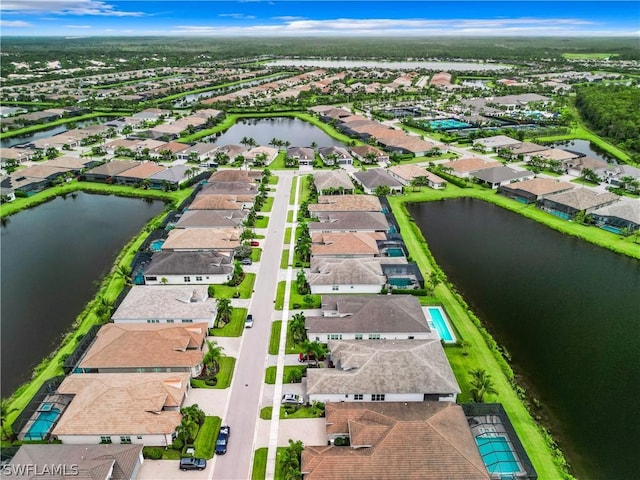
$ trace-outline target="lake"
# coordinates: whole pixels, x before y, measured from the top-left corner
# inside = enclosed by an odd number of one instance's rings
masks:
[[[1,307],[1,386],[3,398],[9,396],[20,384],[29,379],[33,368],[56,347],[63,334],[67,332],[77,316],[95,295],[98,283],[110,270],[116,257],[126,243],[140,232],[144,224],[164,209],[163,202],[101,195],[94,195],[78,192],[74,199],[71,194],[5,218],[1,230],[1,268],[0,285],[2,298]]]
[[[550,144],[555,147],[580,153],[587,155],[589,157],[601,160],[610,163],[617,163],[617,160],[612,156],[608,154],[587,140],[577,139],[575,140],[554,142]]]
[[[328,135],[319,128],[298,118],[273,117],[271,118],[241,119],[218,137],[214,136],[208,137],[214,140],[217,145],[239,144],[243,137],[253,138],[258,145],[268,146],[270,141],[274,138],[290,142],[290,146],[309,147],[315,141],[318,147],[335,146],[344,146],[344,144]]]
[[[508,69],[512,66],[492,63],[454,62],[426,61],[405,61],[401,62],[393,61],[328,60],[316,59],[279,59],[264,63],[268,66],[285,66],[308,67],[331,68],[362,68],[402,70],[407,69],[416,69],[446,71],[494,71]]]
[[[640,281],[640,262],[555,231],[543,225],[491,204],[471,199],[457,199],[409,205],[409,211],[422,231],[436,260],[498,342],[510,352],[515,370],[522,377],[526,386],[545,406],[539,414],[550,419],[554,433],[579,479],[626,480],[637,477],[640,465],[637,449],[640,420],[636,407],[640,392],[638,369],[640,365],[639,303]]]
[[[0,146],[3,148],[7,148],[22,144],[29,143],[42,138],[48,138],[68,131],[68,126],[71,125],[75,128],[80,128],[98,123],[103,123],[109,121],[109,118],[98,117],[98,118],[76,121],[75,123],[71,118],[68,124],[61,124],[45,130],[40,130],[30,134],[7,138],[0,140]]]

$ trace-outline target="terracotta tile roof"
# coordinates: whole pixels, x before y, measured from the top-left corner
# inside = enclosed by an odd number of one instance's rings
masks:
[[[254,195],[237,195],[215,194],[198,194],[189,206],[189,210],[242,210],[245,203],[253,204],[255,197]]]
[[[157,164],[153,162],[145,162],[140,165],[120,173],[116,176],[123,177],[143,179],[147,178],[154,174],[164,171],[166,167]]]
[[[376,240],[382,240],[386,239],[386,234],[382,232],[347,232],[333,233],[317,232],[312,234],[312,244],[311,248],[313,256],[360,255],[378,255],[379,251]]]
[[[541,177],[522,181],[511,184],[503,185],[501,188],[513,191],[521,191],[533,194],[533,195],[540,196],[572,189],[576,186],[567,182],[562,182],[552,179]]]
[[[223,182],[246,182],[253,183],[262,176],[261,172],[254,171],[240,170],[219,170],[211,175],[208,181],[209,183],[213,183],[218,181]]]
[[[57,394],[74,394],[73,399],[64,412],[52,432],[53,435],[113,435],[171,434],[180,422],[182,416],[178,410],[164,410],[168,408],[180,408],[189,383],[190,373],[141,373],[119,374],[102,373],[100,374],[72,374],[66,377],[58,388]]]
[[[378,285],[382,286],[386,281],[386,277],[383,275],[379,260],[372,258],[346,258],[324,257],[312,257],[310,271],[307,277],[308,281],[311,286],[329,285]]]
[[[309,231],[317,230],[324,231],[355,231],[359,230],[372,231],[388,231],[389,225],[384,214],[380,212],[324,212],[317,215],[319,222],[308,222]]]
[[[540,152],[536,152],[535,156],[558,161],[568,160],[579,157],[581,155],[574,153],[562,149],[556,148],[552,148]]]
[[[162,250],[204,249],[233,249],[240,246],[240,233],[237,229],[223,228],[187,228],[183,229],[174,229],[170,231],[167,238],[162,246]]]
[[[477,157],[468,157],[451,161],[441,164],[441,167],[446,168],[451,168],[458,173],[464,173],[471,172],[487,168],[492,168],[502,166],[502,163],[497,161],[490,161]]]
[[[79,364],[83,368],[108,368],[193,367],[201,363],[203,355],[201,347],[207,332],[207,323],[188,324],[188,326],[168,324],[122,324],[110,323],[102,327],[98,333],[96,338]]]
[[[382,209],[379,199],[377,197],[369,195],[319,195],[317,204],[310,204],[308,207],[310,212],[346,211],[373,211],[380,212]]]
[[[176,228],[222,228],[227,227],[232,228],[238,226],[243,222],[249,212],[245,210],[187,210],[176,224]]]
[[[113,160],[104,164],[89,170],[85,173],[90,174],[103,175],[112,176],[117,175],[123,172],[131,169],[141,164],[141,162],[137,161],[117,160]]]
[[[490,478],[474,440],[461,407],[451,402],[382,402],[378,403],[344,402],[326,403],[327,435],[349,435],[352,447],[320,446],[305,447],[302,454],[301,470],[306,480],[362,479],[407,480],[486,480]]]

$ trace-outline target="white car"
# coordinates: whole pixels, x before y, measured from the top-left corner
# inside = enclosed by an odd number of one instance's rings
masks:
[[[252,328],[254,322],[252,314],[248,314],[245,320],[245,328]]]
[[[300,395],[294,394],[284,394],[282,397],[281,403],[284,405],[285,404],[300,405],[303,403],[302,399]]]

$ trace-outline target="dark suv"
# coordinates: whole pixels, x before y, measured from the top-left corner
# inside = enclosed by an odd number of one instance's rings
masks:
[[[180,470],[204,470],[206,467],[206,460],[201,458],[190,457],[180,458]]]
[[[218,437],[216,442],[215,453],[218,455],[226,454],[228,442],[230,435],[230,428],[227,424],[220,427]]]

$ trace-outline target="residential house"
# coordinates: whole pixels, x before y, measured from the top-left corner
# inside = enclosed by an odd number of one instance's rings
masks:
[[[380,149],[371,145],[363,145],[361,146],[351,147],[350,150],[353,156],[357,159],[362,163],[367,164],[377,163],[381,164],[382,163],[386,164],[389,160],[389,157],[387,153]]]
[[[356,258],[312,257],[307,278],[312,294],[347,293],[354,294],[379,293],[386,282],[386,278],[383,274],[379,259],[372,258]]]
[[[577,159],[585,155],[572,152],[557,148],[551,148],[530,155],[529,163],[537,163],[541,162],[558,171],[562,171],[566,172],[568,169],[567,162]]]
[[[399,289],[407,290],[420,289],[424,289],[424,278],[417,264],[412,262],[408,264],[405,256],[390,255],[385,257],[381,257],[381,268],[387,280],[388,290]]]
[[[335,193],[346,194],[353,194],[354,186],[348,173],[342,169],[337,170],[317,171],[313,173],[313,179],[317,192],[322,195]]]
[[[503,185],[498,188],[498,192],[504,195],[524,203],[534,203],[549,195],[566,191],[575,188],[574,184],[569,183],[542,177],[537,177],[532,179]]]
[[[530,142],[523,142],[507,146],[499,149],[502,156],[511,160],[516,160],[529,161],[532,156],[549,149],[549,147],[540,145]]]
[[[114,176],[114,183],[118,183],[128,185],[138,185],[148,179],[153,175],[164,171],[167,167],[151,162],[142,162],[141,164],[130,169],[122,172]]]
[[[379,168],[375,168],[363,171],[356,171],[351,174],[358,184],[360,184],[366,194],[374,194],[379,187],[388,187],[391,193],[401,193],[403,189],[403,184],[397,179],[388,173],[385,169]]]
[[[84,176],[87,181],[91,181],[111,183],[113,182],[114,177],[122,173],[135,167],[139,166],[143,163],[138,161],[118,160],[113,160],[84,172]]]
[[[477,139],[473,141],[473,146],[482,150],[487,151],[491,151],[496,152],[503,148],[514,148],[520,146],[522,143],[522,141],[514,139],[510,137],[503,135],[498,135],[496,136],[486,137]]]
[[[166,161],[172,161],[177,158],[178,154],[187,150],[188,150],[189,146],[185,144],[171,141],[163,144],[154,148],[150,148],[150,153],[149,153],[152,158],[159,159]]]
[[[87,157],[82,157],[62,156],[51,160],[46,161],[45,165],[62,169],[69,171],[76,175],[81,173],[87,169],[90,169],[102,163],[102,160],[96,160],[95,158]]]
[[[207,195],[211,194],[216,195],[238,195],[255,197],[258,193],[258,188],[257,184],[243,181],[234,181],[230,182],[216,181],[210,182],[200,190],[199,195]]]
[[[249,164],[254,165],[258,165],[263,166],[270,165],[274,161],[280,151],[276,148],[265,146],[257,146],[247,151],[244,155],[245,159]]]
[[[197,162],[205,162],[210,163],[209,161],[213,159],[216,151],[218,147],[211,143],[198,142],[192,145],[190,145],[185,149],[176,153],[176,155],[178,160],[186,160],[188,161],[193,160]]]
[[[574,189],[550,195],[544,197],[539,204],[540,208],[559,217],[567,219],[571,219],[576,216],[579,212],[590,213],[596,209],[610,205],[618,201],[620,197],[609,192],[599,193],[593,190],[585,188],[574,188]]]
[[[329,166],[340,165],[352,165],[353,161],[353,157],[350,155],[346,149],[342,147],[331,146],[329,147],[318,147],[318,154],[321,159],[325,165]]]
[[[388,232],[390,227],[388,222],[384,214],[380,212],[327,212],[316,215],[318,222],[309,222],[307,225],[312,236],[316,232]]]
[[[162,246],[162,251],[213,251],[227,256],[232,257],[235,249],[241,245],[240,236],[241,232],[236,228],[183,228],[171,230]]]
[[[416,297],[409,295],[394,295],[390,296],[376,295],[358,296],[322,295],[322,316],[312,316],[306,317],[305,324],[307,336],[310,340],[326,344],[330,339],[352,340],[375,339],[423,339],[436,338],[430,329],[421,306]]]
[[[591,211],[591,215],[596,224],[602,228],[617,233],[629,232],[630,233],[640,230],[640,200],[623,197],[618,201],[614,203]]]
[[[330,108],[320,111],[316,111],[319,115],[321,120],[326,123],[330,123],[333,121],[339,121],[344,118],[351,116],[353,113],[347,110],[339,108]]]
[[[139,144],[139,141],[134,139],[128,139],[118,139],[110,141],[102,145],[102,148],[109,154],[113,155],[120,148],[132,151],[133,152],[137,151],[137,148]]]
[[[245,210],[188,210],[181,214],[179,219],[174,225],[175,228],[233,228],[241,226],[249,212]]]
[[[149,285],[182,285],[201,284],[205,285],[225,283],[232,278],[233,270],[232,260],[229,255],[225,255],[212,251],[160,251],[153,255],[150,263],[144,271],[144,284]]]
[[[36,477],[41,480],[61,478],[57,475],[89,480],[137,480],[143,460],[142,445],[94,444],[66,445],[58,444],[23,444],[4,469],[11,472],[11,478],[19,480],[34,480]],[[45,472],[52,472],[48,476]],[[56,467],[60,470],[55,471]]]
[[[331,480],[339,478],[349,480],[371,479],[436,480],[487,480],[491,478],[481,456],[462,409],[459,405],[448,402],[332,402],[325,405],[326,430],[328,445],[316,446],[305,446],[301,458],[301,471],[305,480]],[[347,446],[338,446],[336,438],[349,439]]]
[[[378,139],[378,143],[389,151],[404,154],[411,154],[415,157],[425,156],[431,152],[442,152],[446,149],[443,144],[436,143],[424,140],[417,136],[413,135],[402,135],[404,136],[383,137]]]
[[[250,170],[228,169],[226,170],[220,170],[212,174],[208,181],[209,183],[220,182],[244,182],[253,183],[257,181],[262,177],[262,171]]]
[[[50,166],[43,164],[38,164],[21,169],[12,173],[5,177],[1,184],[2,188],[7,188],[13,190],[14,192],[33,193],[40,191],[52,185],[56,180],[61,179],[67,175],[69,169]]]
[[[148,177],[151,188],[162,189],[171,188],[176,189],[181,185],[190,179],[193,174],[192,166],[181,164],[183,165],[173,165]]]
[[[410,185],[414,182],[421,185],[425,185],[435,189],[442,189],[446,187],[446,181],[438,176],[425,169],[413,164],[408,164],[404,165],[396,165],[388,168],[387,170],[389,174],[400,182],[404,186]]]
[[[493,168],[502,166],[501,162],[487,160],[477,157],[468,157],[454,160],[439,165],[444,169],[451,169],[451,174],[465,179],[475,172],[484,169]]]
[[[616,165],[608,165],[602,168],[596,169],[595,172],[603,181],[616,187],[622,187],[626,185],[626,188],[631,191],[635,191],[640,190],[640,168],[635,167],[623,164]],[[628,185],[629,181],[638,183],[638,185],[634,188]]]
[[[188,372],[194,378],[202,372],[203,345],[207,332],[207,324],[132,324],[110,323],[101,327],[93,342],[75,368],[73,373],[142,373],[165,372]]]
[[[364,258],[370,258],[380,254],[376,241],[386,239],[386,234],[382,232],[315,232],[312,236],[311,253],[313,257]]]
[[[218,194],[206,194],[198,193],[189,206],[189,210],[250,210],[253,206],[255,199],[255,195],[250,194],[246,195]]]
[[[184,324],[205,323],[212,329],[217,312],[216,301],[208,296],[207,285],[182,286],[150,285],[134,285],[117,308],[111,319],[115,323],[180,323]]]
[[[310,204],[308,208],[312,215],[328,212],[382,212],[382,207],[380,201],[376,196],[364,195],[319,195],[317,204]]]
[[[190,388],[190,373],[132,373],[72,374],[66,377],[57,389],[57,395],[73,396],[52,431],[52,435],[64,444],[96,444],[100,443],[141,444],[147,446],[165,447],[172,444],[172,435],[182,419],[180,410]]]
[[[246,152],[246,147],[240,145],[236,145],[228,144],[230,145],[219,146],[217,151],[218,151],[227,156],[232,163],[239,157],[243,157]]]
[[[2,147],[4,148],[0,148],[0,166],[5,167],[8,165],[14,164],[17,165],[23,162],[31,160],[35,152],[34,150],[24,148],[6,148]]]
[[[496,189],[501,186],[522,180],[529,180],[534,178],[535,174],[534,172],[527,170],[516,170],[510,167],[504,166],[497,167],[484,169],[474,172],[471,176],[479,183],[487,186],[493,189]]]
[[[313,148],[301,147],[292,147],[288,148],[285,156],[296,160],[300,166],[304,165],[308,166],[314,164],[315,156],[315,152]]]
[[[309,402],[318,401],[325,403],[332,402],[360,402],[364,401],[385,402],[411,402],[440,401],[455,402],[457,394],[461,392],[439,339],[385,340],[369,335],[370,339],[356,340],[328,340],[329,359],[333,362],[334,368],[307,369],[307,393]]]
[[[563,162],[563,166],[566,173],[575,177],[581,176],[586,169],[596,172],[608,167],[608,163],[602,160],[596,159],[586,156],[581,156],[581,157],[569,159]]]

